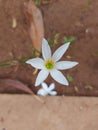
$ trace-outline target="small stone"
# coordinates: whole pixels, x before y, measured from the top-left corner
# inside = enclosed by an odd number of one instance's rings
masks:
[[[39,69],[35,69],[33,73],[33,75],[37,74],[38,70]]]
[[[13,58],[14,57],[12,52],[9,52],[10,59],[11,58]]]
[[[72,57],[68,55],[69,56],[66,56],[67,59],[71,59]]]
[[[13,18],[12,21],[12,28],[16,28],[17,27],[17,23],[16,18]]]
[[[79,92],[79,90],[77,86],[74,87],[75,92]]]
[[[86,84],[85,89],[92,90],[93,90],[93,86],[89,85],[87,85]]]
[[[87,29],[86,28],[85,33],[89,33],[89,29]]]

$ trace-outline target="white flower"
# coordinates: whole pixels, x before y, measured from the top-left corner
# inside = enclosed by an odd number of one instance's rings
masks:
[[[43,59],[39,58],[35,58],[27,60],[26,63],[27,63],[36,68],[41,70],[38,75],[36,80],[35,85],[36,86],[40,85],[48,76],[50,74],[54,80],[55,80],[61,84],[65,85],[69,85],[69,84],[67,80],[64,76],[59,70],[64,70],[69,69],[77,65],[78,63],[79,62],[67,61],[59,61],[64,54],[68,48],[70,44],[69,42],[63,45],[56,50],[53,54],[52,56],[51,51],[49,44],[48,46],[48,44],[47,40],[43,39],[42,42],[42,53]]]
[[[55,88],[55,84],[54,83],[50,84],[49,88],[46,83],[43,82],[41,85],[43,87],[37,91],[37,95],[43,96],[50,95],[54,96],[57,95],[57,92],[52,90]]]

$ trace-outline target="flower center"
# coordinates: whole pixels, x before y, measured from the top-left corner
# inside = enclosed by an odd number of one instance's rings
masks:
[[[54,61],[53,61],[50,59],[48,59],[45,64],[45,67],[50,70],[54,68]]]

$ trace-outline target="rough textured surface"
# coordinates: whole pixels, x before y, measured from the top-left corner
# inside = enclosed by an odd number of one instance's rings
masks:
[[[22,95],[0,95],[0,130],[98,130],[98,99],[96,98],[76,97],[41,97],[39,102],[34,96]]]

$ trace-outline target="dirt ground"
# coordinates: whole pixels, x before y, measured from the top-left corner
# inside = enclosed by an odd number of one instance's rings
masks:
[[[66,77],[70,74],[73,78],[73,80],[68,87],[61,85],[56,82],[50,77],[45,81],[49,84],[52,82],[55,82],[58,95],[65,95],[98,96],[98,45],[97,41],[98,37],[98,1],[96,0],[74,0],[76,1],[71,0],[67,1],[68,0],[53,0],[46,4],[44,1],[41,1],[41,5],[39,7],[42,11],[45,28],[45,36],[46,38],[50,38],[56,34],[57,33],[59,33],[61,37],[60,36],[59,42],[56,46],[52,48],[54,50],[53,51],[61,45],[62,45],[62,39],[64,36],[69,37],[74,36],[78,38],[71,44],[72,47],[68,49],[63,58],[64,59],[68,60],[68,56],[71,56],[70,60],[76,61],[79,62],[79,65],[69,70],[65,71],[63,71],[63,73]],[[23,9],[24,2],[26,2],[29,0],[12,0],[8,1],[0,0],[0,63],[8,60],[15,59],[22,59],[25,57],[30,57],[32,54],[32,45],[31,40],[28,33],[28,26],[26,23],[25,17]],[[33,74],[34,69],[29,65],[23,64],[19,64],[17,61],[10,66],[0,66],[0,92],[3,93],[24,93],[24,92],[16,89],[12,86],[4,82],[4,79],[13,79],[17,80],[31,88],[34,93],[36,93],[39,88],[40,87],[34,87],[35,80],[37,75],[38,74],[34,75]],[[12,22],[13,18],[16,18],[17,22],[17,26],[16,28],[12,28]]]

